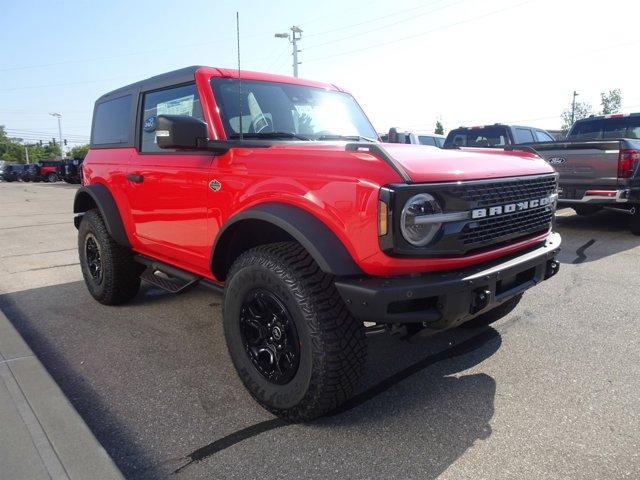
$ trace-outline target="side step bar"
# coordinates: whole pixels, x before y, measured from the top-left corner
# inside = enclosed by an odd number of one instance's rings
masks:
[[[135,260],[147,267],[141,275],[143,280],[159,288],[175,294],[180,293],[198,284],[200,284],[221,292],[223,288],[208,279],[207,279],[168,264],[139,255],[135,255]]]

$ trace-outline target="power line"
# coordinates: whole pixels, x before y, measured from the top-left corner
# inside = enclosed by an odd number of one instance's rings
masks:
[[[456,5],[464,2],[466,0],[459,0],[457,1],[428,11],[421,14],[412,16],[408,18],[396,21],[395,22],[371,29],[355,33],[354,34],[320,43],[305,47],[306,50],[344,41],[359,36],[365,35],[382,30],[410,21],[412,21],[421,17]]]
[[[46,137],[51,137],[56,135],[55,132],[22,132],[6,131],[6,134],[10,136],[21,137],[39,137],[37,138]],[[63,135],[67,140],[88,140],[90,136],[86,135]]]
[[[335,53],[331,55],[306,60],[307,63],[320,61],[336,57],[364,51],[412,39],[438,31],[444,30],[485,18],[501,13],[505,11],[520,7],[526,4],[533,2],[535,0],[525,0],[524,2],[488,12],[484,14],[428,30],[407,36],[357,49]]]
[[[35,133],[39,134],[43,133],[47,134],[52,133],[56,133],[58,129],[54,129],[44,128],[41,130],[17,129],[19,128],[6,128],[7,131],[10,131],[22,133]],[[83,134],[75,134],[71,133],[68,135],[75,136],[86,136]]]
[[[338,32],[342,30],[346,30],[364,25],[377,22],[381,20],[387,20],[392,17],[393,17],[418,10],[421,10],[433,4],[439,3],[446,0],[434,0],[430,2],[416,7],[408,8],[404,10],[400,10],[396,12],[390,13],[381,17],[371,18],[360,22],[329,29],[321,32],[310,33],[307,38],[311,37],[315,37],[319,35],[326,35],[327,33],[331,33]]]

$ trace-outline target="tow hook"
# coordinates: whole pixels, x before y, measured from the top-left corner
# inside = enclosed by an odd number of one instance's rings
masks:
[[[491,297],[491,291],[488,289],[479,289],[474,292],[474,295],[471,306],[470,313],[474,314],[487,307],[490,301]]]
[[[560,267],[560,263],[556,260],[551,260],[547,262],[547,263],[545,275],[545,280],[550,278],[556,274],[557,273],[558,273]]]

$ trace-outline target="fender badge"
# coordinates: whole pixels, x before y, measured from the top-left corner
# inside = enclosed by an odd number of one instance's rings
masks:
[[[209,186],[212,190],[217,192],[218,191],[221,189],[222,185],[219,181],[214,179],[209,182]]]

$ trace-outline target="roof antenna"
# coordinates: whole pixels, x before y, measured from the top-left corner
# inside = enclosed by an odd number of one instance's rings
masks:
[[[240,50],[240,36],[239,17],[239,13],[237,10],[236,15],[237,46],[238,68],[238,91],[239,113],[239,130],[240,128],[239,137],[240,141],[244,140],[243,139],[243,126],[242,122],[243,118],[242,107],[242,92],[241,73]]]

